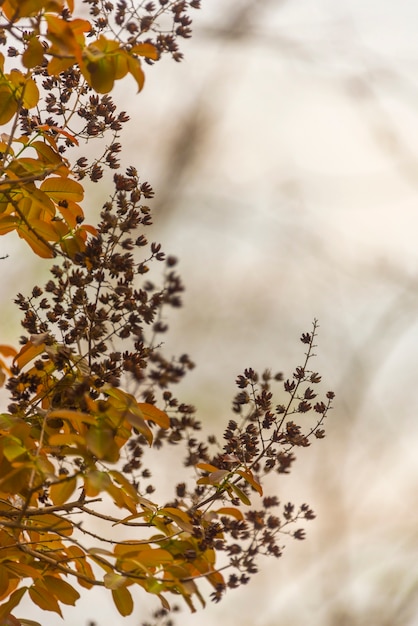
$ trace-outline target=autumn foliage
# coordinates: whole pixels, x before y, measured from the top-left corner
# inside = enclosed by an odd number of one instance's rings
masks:
[[[193,407],[177,399],[171,388],[194,366],[187,355],[167,359],[161,336],[167,331],[165,309],[181,306],[182,283],[176,272],[176,260],[146,238],[152,215],[146,203],[154,195],[151,186],[140,178],[134,166],[111,177],[115,189],[102,209],[98,225],[85,224],[85,179],[96,182],[118,168],[119,132],[129,116],[116,108],[109,94],[116,82],[131,74],[139,92],[144,86],[144,64],[150,68],[165,53],[180,61],[179,38],[191,36],[189,12],[199,8],[199,1],[119,2],[56,0],[4,0],[0,13],[0,123],[4,131],[0,138],[0,235],[16,232],[28,245],[28,265],[31,253],[50,260],[50,279],[27,294],[15,294],[24,330],[19,349],[0,344],[0,380],[11,398],[0,419],[0,623],[24,626],[28,621],[19,616],[19,605],[26,594],[41,609],[62,614],[62,605],[75,605],[82,589],[100,586],[108,589],[122,617],[133,611],[132,589],[136,586],[158,597],[164,609],[170,610],[170,597],[182,597],[193,611],[197,601],[206,604],[200,582],[206,580],[216,601],[229,589],[243,585],[257,569],[259,555],[281,556],[284,534],[303,540],[304,532],[296,523],[315,517],[308,504],[297,506],[263,493],[263,477],[272,472],[289,473],[296,449],[324,436],[323,424],[332,402],[332,391],[319,398],[316,392],[321,377],[311,369],[317,326],[300,338],[306,350],[303,362],[290,377],[247,369],[236,379],[238,389],[222,442],[202,430]],[[171,500],[160,501],[151,480],[153,463],[159,463],[170,446],[182,447],[185,466],[190,469],[188,483],[173,480]],[[159,284],[149,278],[152,263],[161,267]],[[108,533],[96,533],[96,519],[108,525]],[[89,142],[90,162],[80,150]],[[120,539],[120,529],[131,532],[130,539]]]

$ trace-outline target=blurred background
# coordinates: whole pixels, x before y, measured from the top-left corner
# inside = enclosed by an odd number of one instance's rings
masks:
[[[183,400],[196,405],[205,428],[221,432],[230,416],[235,376],[248,366],[290,372],[303,358],[300,333],[310,331],[314,316],[320,324],[315,368],[323,375],[324,389],[336,391],[335,407],[327,423],[327,439],[299,452],[292,475],[277,477],[272,487],[282,501],[309,502],[318,517],[308,525],[305,542],[289,542],[282,559],[261,562],[261,572],[246,586],[230,592],[222,602],[190,616],[186,610],[176,621],[183,626],[236,626],[418,626],[418,417],[418,289],[418,38],[418,3],[411,0],[203,0],[201,10],[194,13],[194,37],[182,47],[186,59],[179,65],[167,59],[147,70],[145,91],[135,98],[135,84],[128,81],[111,95],[133,118],[122,137],[125,165],[133,164],[156,191],[154,239],[180,259],[179,270],[187,287],[183,308],[172,320],[165,350],[174,354],[188,352],[197,364],[178,392]],[[122,620],[113,607],[111,598],[91,589],[77,608],[65,612],[65,624],[85,626],[93,619],[101,626],[139,626],[156,605],[142,593],[134,615]],[[27,274],[24,244],[8,236],[0,249],[11,256],[2,262],[4,294],[31,287],[46,270],[43,260]],[[2,305],[2,337],[20,335],[15,308],[7,298]],[[43,615],[30,607],[23,613],[47,626],[63,623],[57,615]],[[110,190],[103,181],[91,190],[99,211]]]

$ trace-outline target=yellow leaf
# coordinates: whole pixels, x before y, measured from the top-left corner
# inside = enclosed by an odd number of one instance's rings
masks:
[[[43,610],[57,612],[62,618],[62,613],[56,598],[52,594],[42,583],[41,581],[36,581],[29,589],[29,594],[33,602]]]
[[[1,567],[0,568],[0,597],[3,597],[6,592],[8,591],[9,587],[9,577],[7,573],[7,569],[3,566]]]
[[[49,532],[53,532],[54,530],[61,535],[70,536],[73,532],[73,525],[70,520],[55,514],[46,514],[44,515],[40,514],[38,515],[33,515],[30,520],[30,526],[33,530],[38,529],[42,532],[45,528]],[[29,529],[29,524],[27,526]]]
[[[111,480],[107,473],[95,470],[88,473],[84,478],[84,486],[85,492],[87,497],[93,497],[97,496],[101,492],[107,490],[110,485],[111,487]]]
[[[0,235],[3,235],[11,231],[16,229],[18,222],[17,218],[10,216],[5,216],[0,219]]]
[[[137,560],[145,567],[153,567],[151,568],[159,567],[163,563],[171,562],[175,559],[172,554],[166,550],[160,548],[151,549],[141,550],[137,556]]]
[[[27,587],[21,587],[12,593],[8,601],[0,606],[0,624],[4,622],[6,618],[15,607],[19,605],[22,598],[28,589]]]
[[[35,253],[42,258],[53,258],[55,255],[53,247],[46,242],[42,241],[38,236],[23,223],[19,223],[16,228],[18,235],[26,241]],[[54,233],[53,227],[51,230],[47,230],[47,226],[38,220],[37,220],[35,225],[40,229],[47,231],[50,236]]]
[[[78,202],[82,200],[84,196],[84,189],[81,184],[71,179],[59,177],[50,177],[43,181],[39,188],[55,201],[58,202],[67,200],[68,201]]]
[[[119,458],[119,449],[115,443],[114,438],[114,432],[109,428],[102,427],[98,426],[99,427],[91,427],[86,434],[86,442],[88,447],[98,459],[116,462]]]
[[[141,66],[140,60],[130,56],[128,58],[128,65],[129,71],[136,81],[138,86],[138,93],[142,90],[145,80],[145,76]]]
[[[59,210],[64,219],[67,224],[71,229],[75,228],[82,219],[84,219],[84,214],[82,209],[79,204],[73,201],[68,201],[63,205],[58,207]]]
[[[54,483],[50,486],[49,491],[49,495],[54,505],[60,505],[68,501],[77,486],[77,479],[74,477],[73,477],[58,483]]]
[[[158,511],[158,515],[163,515],[168,517],[178,525],[181,529],[191,533],[193,532],[193,526],[191,522],[190,516],[185,512],[179,509],[171,507],[164,507]]]
[[[104,584],[107,589],[118,589],[122,587],[126,587],[128,581],[126,577],[116,573],[117,572],[110,572],[105,574],[103,578]]]
[[[68,409],[56,409],[48,413],[48,418],[57,418],[69,420],[72,424],[78,430],[80,430],[82,424],[94,424],[97,422],[97,418],[90,414],[79,411],[72,410]]]
[[[42,64],[44,58],[45,50],[37,37],[32,37],[29,41],[25,51],[22,55],[22,63],[26,68],[30,69]]]
[[[19,70],[13,68],[8,76],[12,87],[14,91],[14,96],[17,101],[21,100],[24,107],[29,109],[35,107],[39,100],[39,91],[36,83],[32,78],[28,78]]]
[[[44,576],[44,582],[49,591],[61,602],[65,604],[74,606],[80,595],[70,584],[58,577],[52,576]]]
[[[122,616],[126,616],[131,614],[133,610],[133,602],[132,597],[129,591],[126,587],[122,587],[117,589],[112,589],[112,596],[116,607],[118,611]]]
[[[85,440],[82,436],[72,433],[66,434],[55,434],[50,436],[49,441],[49,445],[53,447],[60,446],[71,446],[75,445],[77,447],[85,447]]]
[[[112,398],[111,402],[114,409],[116,410],[120,417],[124,419],[142,434],[151,446],[153,439],[153,435],[151,430],[146,423],[142,412],[134,396],[120,389],[109,386],[103,391]],[[110,410],[109,413],[111,415]]]
[[[230,486],[235,493],[242,502],[247,505],[251,505],[251,501],[249,499],[246,495],[238,486],[231,483]]]
[[[37,153],[38,158],[44,165],[44,166],[54,170],[54,172],[64,176],[68,175],[69,169],[58,152],[57,152],[44,141],[35,141],[31,143],[31,147],[35,149]]]
[[[3,125],[10,121],[17,111],[18,106],[16,100],[12,91],[9,85],[4,83],[0,85],[0,124]]]
[[[243,514],[239,509],[231,507],[223,507],[214,512],[220,515],[227,515],[235,517],[239,521],[244,519],[244,515]]]

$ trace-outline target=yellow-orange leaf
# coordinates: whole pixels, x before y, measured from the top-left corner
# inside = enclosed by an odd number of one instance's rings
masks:
[[[85,438],[79,435],[72,433],[66,434],[55,434],[50,436],[49,441],[49,445],[53,447],[58,446],[70,446],[70,447],[74,445],[83,447],[85,444]]]
[[[65,176],[69,174],[69,169],[59,154],[51,147],[44,141],[35,141],[31,143],[31,147],[35,149],[37,153],[39,161],[40,161],[46,166],[50,169],[53,169],[55,173]]]
[[[164,507],[158,511],[159,516],[162,514],[168,517],[173,521],[181,528],[187,532],[193,533],[193,526],[190,517],[186,512],[176,508],[170,507]]]
[[[132,597],[129,591],[126,587],[122,587],[117,589],[112,589],[112,596],[116,607],[118,611],[122,616],[126,616],[131,614],[133,610],[133,602]]]
[[[87,424],[94,424],[97,422],[97,418],[89,414],[84,412],[67,409],[56,409],[48,413],[48,418],[59,418],[69,420],[77,429],[81,428],[79,422]]]
[[[35,358],[44,352],[45,345],[46,344],[42,343],[35,345],[30,341],[22,347],[20,351],[14,359],[12,363],[20,369],[21,369],[28,363]]]
[[[170,426],[170,419],[168,415],[163,411],[152,405],[148,403],[138,403],[138,407],[139,407],[145,419],[146,420],[155,422],[159,426],[164,429],[168,429]]]
[[[26,241],[35,253],[42,258],[53,258],[55,254],[52,246],[45,242],[24,224],[20,223],[16,228],[18,235]],[[37,226],[44,231],[47,230],[47,225],[38,220],[36,226]],[[52,227],[48,234],[54,233],[54,229]]]
[[[84,487],[86,496],[90,497],[94,497],[101,492],[106,490],[111,484],[111,480],[107,473],[95,470],[88,473],[84,478]]]
[[[40,581],[36,581],[29,589],[29,594],[33,602],[37,605],[43,610],[55,612],[59,614],[62,618],[62,613],[56,598],[52,594]]]
[[[120,389],[109,386],[103,391],[112,398],[111,402],[114,409],[116,409],[118,415],[124,419],[125,419],[144,436],[150,446],[153,440],[153,435],[151,430],[146,423],[142,412],[134,396]],[[110,411],[108,415],[112,415]]]
[[[30,17],[34,16],[42,10],[58,12],[61,12],[64,5],[63,0],[6,0],[2,5],[2,10],[9,20],[16,20],[22,17]]]
[[[65,221],[71,229],[74,229],[84,216],[83,210],[78,203],[71,201],[67,201],[64,206],[59,206],[58,208]]]
[[[52,514],[47,514],[43,515],[39,514],[41,515],[31,517],[31,528],[34,529],[41,529],[39,530],[47,529],[48,532],[53,532],[54,530],[61,535],[70,536],[73,532],[73,526],[72,522],[58,515]]]
[[[60,578],[53,576],[45,576],[44,579],[45,584],[49,590],[50,590],[59,601],[65,604],[74,606],[80,595],[70,584]]]
[[[196,466],[197,468],[202,470],[206,472],[214,472],[220,469],[208,463],[205,463],[201,462],[203,463],[198,463]]]
[[[50,177],[43,181],[39,188],[55,201],[58,202],[65,200],[69,201],[78,202],[82,200],[84,196],[84,189],[81,184],[71,179],[59,177]]]
[[[160,566],[162,563],[171,562],[175,559],[172,554],[166,550],[158,548],[154,549],[150,549],[142,550],[138,553],[137,560],[145,567],[150,567],[154,568]]]
[[[240,521],[244,519],[244,515],[243,514],[239,509],[232,507],[223,507],[215,511],[218,515],[227,515],[232,516],[238,520]]]
[[[241,476],[261,495],[263,495],[263,492],[262,487],[258,481],[256,479],[250,470],[242,471],[244,470],[238,470],[237,473]]]
[[[3,216],[5,217],[0,218],[0,235],[3,235],[17,228],[18,222],[17,218],[9,215]],[[1,107],[1,102],[0,105]]]
[[[26,592],[28,588],[26,587],[21,587],[12,593],[7,602],[0,606],[0,623],[4,622],[6,618],[15,607],[19,605],[22,598]]]
[[[122,587],[126,587],[128,581],[126,577],[116,573],[117,572],[110,572],[105,574],[103,578],[104,584],[107,589],[118,589]]]
[[[3,356],[8,357],[15,357],[17,353],[16,349],[10,346],[4,345],[0,345],[0,352]]]
[[[159,53],[157,49],[153,44],[147,43],[139,43],[134,46],[129,52],[142,56],[146,57],[153,60],[158,60],[159,56]]]
[[[98,459],[111,461],[112,462],[116,462],[119,458],[119,450],[114,441],[114,432],[109,428],[102,427],[91,427],[86,434],[86,442],[89,448]]]
[[[58,483],[54,483],[50,486],[49,491],[49,495],[54,505],[60,505],[68,501],[70,497],[76,488],[77,484],[77,481],[75,477],[71,477],[71,478],[62,482]]]
[[[129,55],[128,60],[128,65],[129,71],[136,81],[138,86],[138,93],[142,90],[145,80],[145,76],[141,66],[140,60]]]
[[[5,124],[12,119],[16,112],[18,107],[16,100],[12,91],[8,84],[0,84],[0,123],[1,125]]]
[[[29,41],[26,49],[22,55],[22,63],[25,67],[29,69],[37,66],[42,64],[45,52],[44,48],[37,37],[32,37]]]

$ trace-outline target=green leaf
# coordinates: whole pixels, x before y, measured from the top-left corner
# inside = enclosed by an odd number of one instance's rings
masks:
[[[246,495],[237,485],[230,483],[229,485],[238,497],[243,503],[247,505],[251,505],[251,501],[250,500]]]
[[[118,589],[122,587],[126,587],[128,581],[126,577],[118,574],[114,572],[110,572],[105,574],[103,578],[104,583],[106,588],[109,589],[114,590]]]

